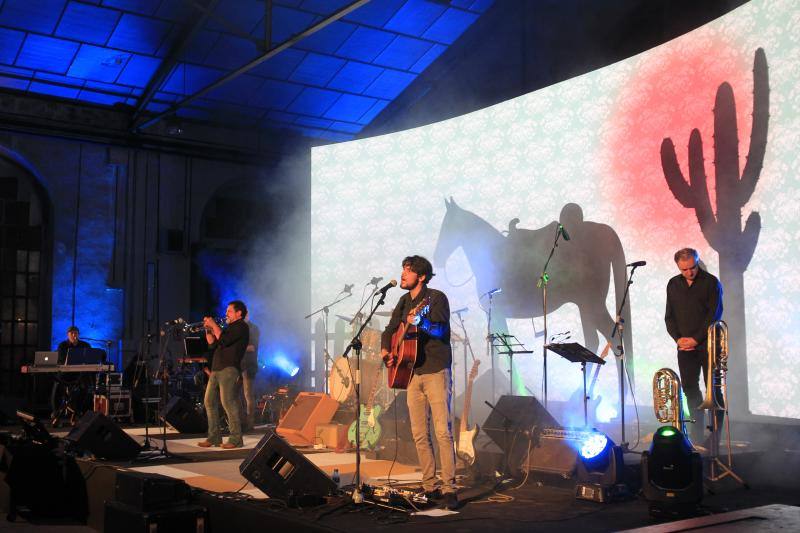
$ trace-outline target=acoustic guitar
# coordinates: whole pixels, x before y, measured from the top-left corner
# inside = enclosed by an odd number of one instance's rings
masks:
[[[475,359],[469,374],[465,393],[464,406],[462,414],[457,449],[457,455],[468,465],[474,464],[476,457],[474,445],[475,440],[479,431],[479,427],[477,424],[471,429],[469,429],[468,421],[471,405],[471,398],[473,383],[477,375],[480,360]]]
[[[407,389],[413,374],[418,352],[418,326],[407,323],[407,316],[411,314],[421,318],[430,311],[430,297],[428,295],[407,314],[392,336],[390,357],[394,359],[394,365],[388,368],[388,387],[396,389]]]

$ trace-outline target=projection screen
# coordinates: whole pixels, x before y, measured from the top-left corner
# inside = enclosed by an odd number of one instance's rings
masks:
[[[312,149],[312,310],[331,302],[344,284],[355,284],[354,295],[333,310],[344,317],[355,313],[362,287],[374,276],[399,279],[401,259],[415,253],[431,259],[436,274],[430,285],[447,293],[452,310],[469,307],[464,323],[483,375],[491,369],[486,347],[488,290],[503,288],[493,299],[492,330],[510,332],[532,353],[514,358],[514,385],[508,387],[508,357],[495,356],[497,394],[543,394],[542,292],[536,285],[561,222],[571,238],[560,241],[548,268],[548,338],[579,342],[598,354],[607,341],[626,278],[625,264],[643,260],[648,264],[636,270],[629,293],[625,351],[637,404],[652,405],[651,379],[660,367],[677,368],[675,347],[664,326],[666,282],[678,273],[672,255],[685,245],[699,249],[704,267],[722,279],[731,346],[729,386],[733,416],[752,414],[800,419],[800,384],[795,364],[800,358],[800,209],[800,159],[796,153],[800,144],[800,38],[800,10],[792,0],[751,2],[690,33],[625,61],[457,118],[392,134]],[[548,400],[566,403],[581,386],[580,369],[554,354],[548,354]],[[592,398],[600,398],[594,414],[601,421],[618,417],[618,380],[612,355],[598,373]],[[453,341],[456,392],[464,387],[463,344]],[[390,311],[403,291],[390,289],[384,311]],[[455,320],[452,331],[462,333]]]

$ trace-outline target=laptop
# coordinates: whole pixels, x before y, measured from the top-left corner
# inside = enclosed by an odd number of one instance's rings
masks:
[[[34,355],[34,366],[39,367],[50,367],[58,365],[58,351],[36,351]]]

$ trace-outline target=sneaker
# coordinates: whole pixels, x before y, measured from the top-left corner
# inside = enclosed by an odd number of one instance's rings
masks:
[[[206,440],[197,443],[198,447],[209,448],[213,446],[219,446],[219,444],[216,444]]]
[[[443,504],[445,508],[452,511],[458,509],[459,504],[456,492],[448,492],[443,494]]]

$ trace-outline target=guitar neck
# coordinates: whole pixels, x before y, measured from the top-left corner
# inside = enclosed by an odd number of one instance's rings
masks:
[[[468,423],[469,415],[471,407],[471,397],[473,382],[472,378],[468,382],[467,387],[465,393],[465,397],[464,408],[462,414],[461,421],[461,425],[460,429],[462,432],[468,430]]]

